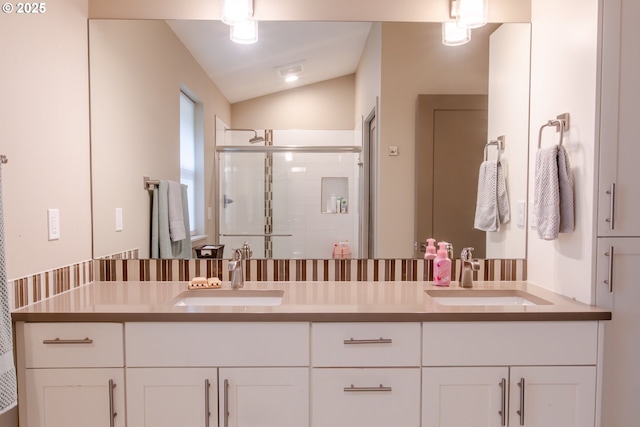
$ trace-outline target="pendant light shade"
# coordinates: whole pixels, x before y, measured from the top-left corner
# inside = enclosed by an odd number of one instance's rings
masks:
[[[488,0],[456,0],[455,10],[456,22],[459,27],[462,28],[472,29],[481,27],[487,23],[488,5]]]
[[[253,0],[223,0],[221,20],[228,25],[233,25],[252,19],[253,13]]]
[[[471,38],[471,33],[470,29],[466,28],[461,28],[457,26],[456,22],[443,22],[442,25],[442,43],[446,46],[457,46],[465,44],[469,42]]]
[[[252,20],[247,20],[235,24],[230,27],[230,38],[233,42],[241,44],[252,44],[258,42],[258,21]]]

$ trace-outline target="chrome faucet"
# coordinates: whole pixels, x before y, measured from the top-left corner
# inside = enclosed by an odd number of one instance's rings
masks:
[[[480,265],[478,261],[472,259],[472,252],[474,248],[469,247],[463,249],[461,253],[461,266],[459,282],[460,286],[464,288],[471,288],[473,285],[473,271],[477,271],[480,269]]]
[[[244,287],[244,281],[242,259],[242,249],[234,249],[233,254],[233,258],[228,264],[228,269],[231,273],[231,289],[239,289]]]

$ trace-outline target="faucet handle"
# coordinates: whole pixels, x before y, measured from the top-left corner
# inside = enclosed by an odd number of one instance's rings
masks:
[[[240,261],[243,259],[242,252],[242,251],[243,250],[235,248],[237,249],[233,249],[232,260],[236,261]]]
[[[472,260],[472,251],[475,249],[472,247],[466,247],[468,248],[464,248],[461,253],[461,259],[464,261],[468,261]]]

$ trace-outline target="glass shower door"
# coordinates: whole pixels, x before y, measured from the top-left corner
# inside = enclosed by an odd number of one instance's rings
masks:
[[[233,248],[241,248],[244,242],[250,243],[254,258],[264,258],[264,203],[265,199],[264,172],[264,161],[265,155],[261,153],[220,153],[219,165],[220,175],[219,181],[220,185],[219,193],[220,243],[225,245],[225,258],[231,257]]]

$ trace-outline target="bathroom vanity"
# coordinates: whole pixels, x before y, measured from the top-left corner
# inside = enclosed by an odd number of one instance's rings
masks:
[[[231,427],[254,426],[456,426],[594,426],[600,323],[611,318],[610,311],[584,305],[522,282],[480,282],[471,292],[454,286],[444,294],[427,282],[247,282],[243,292],[281,291],[281,301],[248,300],[246,306],[218,301],[209,305],[174,305],[186,295],[187,282],[124,282],[90,284],[14,312],[20,397],[20,426],[210,426]]]

